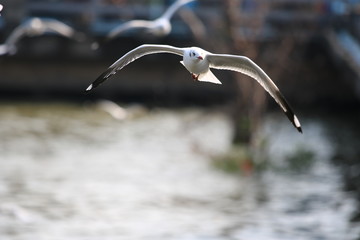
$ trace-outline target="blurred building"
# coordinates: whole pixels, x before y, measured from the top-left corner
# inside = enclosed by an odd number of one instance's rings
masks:
[[[94,36],[103,36],[114,27],[123,21],[135,19],[153,19],[161,15],[166,8],[173,2],[166,0],[159,1],[147,0],[130,1],[124,0],[5,0],[1,2],[5,7],[2,20],[5,23],[3,28],[11,28],[28,18],[33,16],[40,17],[55,18],[69,24],[81,31],[86,32]],[[180,21],[178,15],[173,18],[174,29],[172,34],[179,35],[187,31],[184,23]],[[190,3],[186,7],[195,8],[197,4]],[[208,1],[210,3],[215,1]]]
[[[245,55],[253,59],[276,79],[280,79],[287,67],[278,67],[291,63],[290,54],[300,49],[304,50],[308,40],[316,36],[324,37],[325,30],[332,29],[344,29],[350,32],[352,37],[359,39],[360,27],[358,18],[360,10],[360,1],[330,0],[200,0],[190,4],[182,10],[190,9],[193,15],[206,29],[206,39],[200,39],[195,36],[190,28],[193,24],[185,23],[191,15],[176,14],[172,20],[173,29],[169,36],[157,39],[132,32],[127,33],[111,42],[103,44],[99,51],[92,51],[91,44],[95,41],[101,42],[106,34],[114,27],[120,23],[134,19],[153,19],[161,15],[164,11],[174,0],[139,0],[135,1],[125,0],[1,0],[4,7],[0,21],[0,42],[4,41],[14,28],[31,17],[38,17],[55,18],[71,26],[84,35],[84,42],[78,42],[52,35],[25,38],[19,45],[19,50],[16,55],[1,57],[2,77],[1,88],[9,92],[18,92],[22,89],[28,90],[35,85],[29,81],[25,86],[21,79],[31,77],[35,68],[44,75],[44,65],[49,69],[55,69],[62,74],[67,72],[67,85],[58,85],[61,77],[55,75],[50,71],[42,77],[47,80],[41,87],[47,86],[47,90],[53,88],[57,90],[71,91],[77,83],[81,89],[106,67],[120,56],[134,47],[144,43],[158,43],[182,46],[196,45],[215,52],[230,52]],[[17,68],[28,69],[32,74],[24,73],[23,77],[15,74]],[[167,58],[160,57],[159,62],[165,59],[162,63],[167,63]],[[294,58],[292,64],[296,65],[300,61]],[[107,88],[108,91],[115,91],[116,87]],[[90,61],[93,67],[86,66]],[[148,81],[140,85],[147,86]],[[43,61],[35,66],[36,61]],[[138,83],[137,89],[142,89]]]

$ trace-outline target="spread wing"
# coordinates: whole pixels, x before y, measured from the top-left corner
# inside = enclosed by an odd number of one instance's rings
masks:
[[[280,106],[288,118],[297,129],[300,133],[302,131],[300,123],[298,119],[284,97],[281,93],[276,85],[264,71],[250,59],[244,56],[240,56],[223,54],[208,54],[207,58],[210,63],[210,68],[229,70],[240,72],[253,78],[269,93]]]
[[[162,18],[170,19],[177,10],[184,5],[190,2],[195,1],[196,0],[178,0],[175,2],[165,11],[161,17]]]
[[[75,30],[71,27],[62,22],[59,21],[54,19],[43,19],[41,20],[44,26],[44,30],[48,32],[53,32],[66,37],[70,38],[74,37],[75,33]]]
[[[182,48],[179,48],[167,45],[162,45],[146,44],[138,47],[134,49],[127,53],[110,66],[107,70],[98,77],[85,91],[89,91],[96,87],[102,83],[117,72],[130,63],[143,56],[151,54],[160,53],[169,53],[176,54],[182,56],[184,51]]]
[[[112,39],[126,31],[130,29],[141,28],[152,28],[154,24],[153,21],[141,20],[133,20],[126,22],[116,27],[112,30],[111,30],[107,36],[108,41],[109,40]]]
[[[5,44],[0,44],[0,56],[3,55],[7,54],[9,50],[8,49],[7,45]]]
[[[27,23],[23,23],[14,29],[8,37],[5,42],[6,45],[10,46],[15,47],[16,43],[24,36],[27,35],[27,31],[28,27],[29,27]]]

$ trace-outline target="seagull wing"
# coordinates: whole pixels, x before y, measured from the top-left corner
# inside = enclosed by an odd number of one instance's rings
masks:
[[[169,20],[178,9],[184,5],[190,2],[194,1],[196,0],[178,0],[172,4],[162,15],[160,18],[165,18]]]
[[[49,32],[53,32],[69,38],[70,38],[74,37],[75,33],[74,29],[66,24],[57,20],[53,19],[48,19],[44,20],[41,20],[45,28],[45,31]]]
[[[15,28],[7,38],[5,42],[5,44],[9,47],[13,47],[15,48],[17,42],[24,36],[28,34],[27,31],[27,30],[30,26],[29,27],[28,23],[24,23]]]
[[[0,56],[3,55],[7,54],[9,50],[8,49],[7,45],[5,44],[0,44]]]
[[[130,29],[139,28],[152,28],[154,24],[153,21],[141,20],[131,20],[116,27],[112,30],[110,32],[107,36],[108,41],[109,40],[112,39],[126,31]]]
[[[271,95],[280,106],[288,118],[297,129],[300,132],[302,132],[301,126],[299,121],[284,97],[281,93],[278,88],[275,84],[265,72],[256,64],[250,59],[244,56],[240,56],[223,54],[208,54],[207,58],[210,63],[210,67],[217,69],[230,70],[240,72],[253,78]]]
[[[146,55],[158,53],[169,53],[176,54],[182,56],[184,51],[182,48],[179,48],[167,45],[162,45],[144,44],[134,49],[127,53],[110,66],[107,70],[98,77],[85,91],[89,91],[96,87],[127,65],[137,59]]]

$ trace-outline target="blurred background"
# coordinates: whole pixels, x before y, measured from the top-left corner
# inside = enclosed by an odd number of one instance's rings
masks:
[[[254,239],[259,240],[286,239],[335,240],[360,239],[360,25],[360,0],[197,0],[182,6],[171,19],[172,29],[168,35],[159,37],[140,30],[127,31],[111,40],[106,40],[107,34],[118,25],[134,19],[152,20],[160,16],[174,1],[170,0],[0,0],[3,7],[0,18],[0,42],[6,45],[20,26],[28,26],[31,19],[56,19],[74,30],[76,37],[70,38],[51,32],[23,34],[15,44],[16,50],[0,56],[0,239],[151,239],[202,240]],[[123,54],[144,43],[168,44],[180,47],[197,46],[212,52],[244,55],[251,58],[272,78],[291,105],[302,124],[303,134],[298,133],[274,101],[257,82],[239,73],[213,70],[223,85],[195,82],[179,62],[180,57],[168,54],[158,54],[144,57],[131,64],[89,94],[84,93],[85,88]]]

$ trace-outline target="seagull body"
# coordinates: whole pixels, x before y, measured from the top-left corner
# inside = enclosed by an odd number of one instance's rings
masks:
[[[108,40],[112,39],[126,31],[132,29],[140,28],[145,29],[145,31],[153,35],[158,37],[162,37],[168,35],[171,31],[172,27],[171,26],[170,19],[179,8],[186,4],[196,0],[178,0],[170,6],[160,17],[152,21],[144,20],[132,20],[125,23],[115,28],[108,34],[107,38]]]
[[[75,37],[75,33],[74,29],[64,23],[54,19],[42,19],[35,17],[28,20],[14,29],[13,31],[7,39],[4,44],[0,44],[0,55],[9,54],[15,54],[17,50],[16,44],[22,37],[27,36],[33,37],[34,36],[38,36],[47,33],[53,33],[64,36],[64,37],[71,38]]]
[[[138,47],[125,54],[114,63],[91,84],[85,91],[89,91],[96,87],[127,65],[137,59],[146,55],[158,53],[169,53],[178,55],[183,57],[182,63],[186,69],[190,72],[193,79],[195,80],[209,82],[217,84],[222,84],[211,71],[210,68],[235,71],[240,72],[253,78],[270,94],[279,105],[289,119],[299,132],[302,132],[300,122],[283,96],[275,84],[265,72],[256,64],[250,59],[244,56],[224,54],[214,54],[197,47],[180,48],[167,45],[162,45],[146,44]]]

